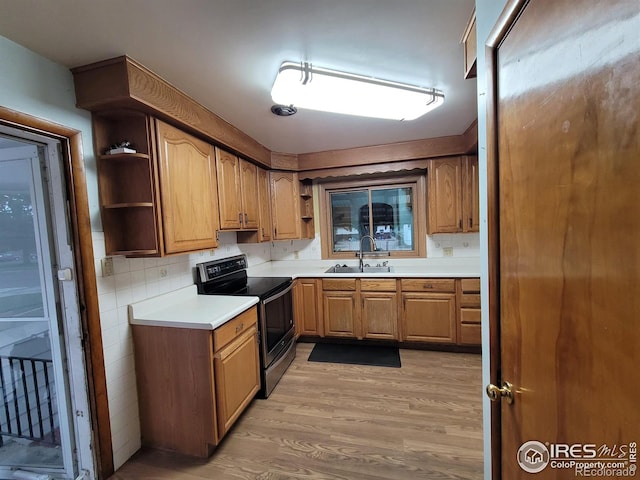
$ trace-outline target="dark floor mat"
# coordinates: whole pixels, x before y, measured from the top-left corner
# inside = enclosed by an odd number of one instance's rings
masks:
[[[336,363],[378,366],[401,368],[401,363],[398,347],[367,345],[333,344],[326,343],[318,343],[314,347],[307,361],[315,362]]]

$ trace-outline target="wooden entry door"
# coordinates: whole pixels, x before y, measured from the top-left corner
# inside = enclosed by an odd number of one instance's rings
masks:
[[[590,0],[510,2],[489,40],[492,89],[488,107],[493,116],[489,123],[489,188],[491,279],[494,296],[489,300],[500,348],[491,352],[496,382],[511,382],[514,401],[511,405],[504,396],[495,412],[501,423],[501,442],[493,452],[502,468],[493,476],[504,480],[527,479],[609,478],[640,477],[636,470],[640,428],[640,60],[640,5],[637,0],[611,2]]]

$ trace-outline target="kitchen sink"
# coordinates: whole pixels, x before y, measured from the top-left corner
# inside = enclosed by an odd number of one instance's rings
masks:
[[[362,272],[363,273],[388,273],[393,272],[393,268],[390,266],[364,266]]]
[[[334,265],[324,272],[327,273],[361,273],[359,267],[355,266],[339,265]]]
[[[338,265],[334,265],[324,272],[327,273],[345,274],[354,273],[388,273],[393,272],[393,267],[389,266],[364,266],[361,271],[360,268],[356,266]]]

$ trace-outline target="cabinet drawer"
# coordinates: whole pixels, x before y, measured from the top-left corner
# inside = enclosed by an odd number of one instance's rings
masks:
[[[462,293],[480,293],[480,279],[476,278],[465,278],[461,280]]]
[[[249,329],[252,325],[257,325],[257,309],[254,305],[251,309],[247,310],[218,328],[214,330],[214,351],[218,351],[238,336]]]
[[[429,292],[455,292],[455,279],[401,279],[401,285],[402,291]]]
[[[355,277],[350,279],[323,279],[322,284],[324,290],[349,291],[356,291],[356,281]]]
[[[361,279],[360,281],[361,291],[385,291],[396,292],[396,279]]]
[[[460,320],[462,324],[475,324],[479,325],[481,322],[481,310],[473,308],[460,308]]]
[[[480,294],[475,294],[463,293],[460,298],[460,307],[475,307],[480,308]]]
[[[460,330],[460,343],[468,345],[481,345],[481,328],[479,324],[462,324]]]

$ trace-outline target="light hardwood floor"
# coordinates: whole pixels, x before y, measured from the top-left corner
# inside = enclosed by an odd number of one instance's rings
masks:
[[[278,479],[349,480],[482,479],[482,412],[481,355],[413,350],[401,350],[402,369],[307,362],[313,344],[300,343],[297,347],[297,357],[267,401],[256,398],[209,460],[205,461],[148,449],[140,450],[110,480],[158,480],[245,479],[274,480]]]

